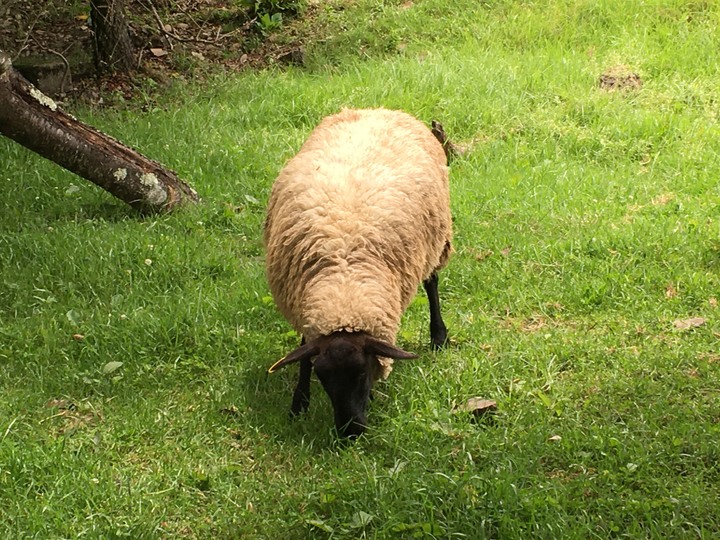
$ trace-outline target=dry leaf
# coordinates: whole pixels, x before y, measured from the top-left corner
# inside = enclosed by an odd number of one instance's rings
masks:
[[[549,441],[554,442],[560,441],[562,438],[562,437],[558,435],[554,435],[548,438]]]
[[[150,52],[156,57],[158,58],[166,56],[169,54],[167,51],[161,48],[150,48]]]
[[[666,287],[665,294],[666,298],[671,299],[671,298],[675,298],[678,294],[678,292],[672,284],[668,284]]]
[[[706,319],[701,317],[695,317],[691,318],[682,320],[675,320],[673,323],[674,327],[679,330],[687,330],[692,328],[696,328],[702,326],[706,323]]]
[[[715,297],[711,297],[708,301],[710,306],[713,308],[717,308],[718,306],[718,301]]]
[[[85,336],[81,334],[73,334],[72,337],[72,339],[76,341],[80,341],[84,340]]]
[[[476,397],[468,399],[463,405],[455,407],[455,411],[460,412],[467,412],[478,418],[497,410],[497,401]]]

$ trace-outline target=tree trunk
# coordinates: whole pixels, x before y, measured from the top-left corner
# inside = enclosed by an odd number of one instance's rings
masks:
[[[124,14],[124,0],[90,0],[90,16],[91,24],[94,34],[94,54],[96,66],[99,72],[128,72],[133,70],[135,66],[135,60],[129,34],[127,21]]]
[[[198,202],[197,193],[174,173],[114,139],[79,121],[61,110],[55,102],[40,92],[12,68],[10,57],[0,50],[0,133],[10,138],[33,151],[96,184],[141,212],[168,211],[188,201]]]

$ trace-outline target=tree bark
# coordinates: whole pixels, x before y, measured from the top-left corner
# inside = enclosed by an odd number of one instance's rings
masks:
[[[99,72],[131,72],[135,66],[135,61],[127,23],[124,13],[124,0],[90,0],[91,12],[90,16],[91,24],[94,34],[94,54],[96,66]]]
[[[96,184],[118,198],[144,213],[170,210],[189,201],[198,202],[198,194],[172,171],[62,111],[53,100],[41,93],[12,68],[10,57],[0,50],[0,134],[5,135],[29,149]]]

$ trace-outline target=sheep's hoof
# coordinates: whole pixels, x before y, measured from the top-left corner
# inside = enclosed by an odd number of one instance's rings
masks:
[[[293,399],[290,410],[290,416],[295,417],[307,411],[309,407],[309,399],[304,396],[294,396]]]
[[[441,349],[445,347],[449,342],[447,331],[443,330],[442,332],[438,332],[431,336],[431,345],[432,349],[436,351]]]

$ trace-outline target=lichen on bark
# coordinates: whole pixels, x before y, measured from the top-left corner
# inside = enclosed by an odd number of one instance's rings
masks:
[[[151,173],[145,173],[140,176],[140,182],[144,187],[148,188],[145,194],[145,198],[151,205],[159,205],[163,203],[167,200],[168,196],[166,189],[162,185],[155,174]]]
[[[42,105],[48,107],[51,111],[56,111],[58,107],[56,102],[52,99],[41,92],[41,91],[34,87],[31,87],[29,91],[30,95],[37,101]]]

